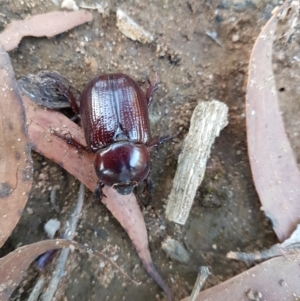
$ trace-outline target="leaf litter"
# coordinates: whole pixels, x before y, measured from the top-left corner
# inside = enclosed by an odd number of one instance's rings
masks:
[[[23,102],[26,113],[26,123],[23,116],[20,119],[22,127],[26,124],[33,149],[59,164],[76,177],[90,189],[94,191],[97,180],[93,166],[93,154],[77,150],[72,147],[68,146],[64,140],[52,134],[53,130],[59,131],[63,134],[71,133],[76,137],[75,139],[85,144],[82,130],[77,125],[61,114],[44,108],[40,108],[23,94]],[[121,196],[115,193],[112,188],[104,188],[105,193],[108,197],[105,199],[105,203],[126,230],[134,245],[140,257],[145,268],[154,280],[158,283],[168,296],[169,300],[173,300],[169,288],[156,270],[153,263],[148,246],[147,232],[143,217],[134,194],[127,196]],[[5,69],[8,66],[12,74],[12,70],[8,56],[4,49],[9,50],[16,48],[22,37],[27,35],[36,36],[46,36],[50,37],[61,32],[63,32],[75,26],[92,20],[92,14],[81,11],[72,13],[58,12],[54,12],[35,16],[23,21],[14,21],[8,25],[5,31],[0,34],[0,41],[4,44],[4,48],[1,52],[2,56],[6,59],[6,64]],[[22,257],[24,271],[28,268],[29,264],[37,255],[55,247],[50,243],[46,244],[39,242],[40,246],[45,247],[35,252],[28,246],[23,247],[26,255]],[[3,284],[2,290],[6,296],[10,295],[21,279],[22,274],[21,271],[22,267],[20,264],[19,269],[13,269],[16,274],[10,276],[11,282],[5,284],[4,280],[0,283]],[[30,184],[24,194],[22,209],[25,206],[31,186],[32,176],[30,178]],[[13,229],[20,216],[18,211],[18,217],[8,232],[5,226],[6,233],[3,242],[4,242]],[[6,273],[11,269],[3,264],[2,270],[6,272],[1,275],[6,278]],[[19,103],[15,111],[18,112],[23,105]],[[14,86],[18,87],[13,75],[9,78],[15,81]],[[130,210],[123,210],[126,209],[129,202],[131,203]],[[28,147],[28,142],[26,137],[26,146]],[[6,256],[13,256],[13,252]],[[31,154],[28,148],[27,153]],[[66,16],[70,17],[66,21]],[[16,188],[14,192],[19,192]]]
[[[47,120],[45,119],[40,123],[33,119],[29,121],[30,125],[32,123],[31,137],[33,137],[33,141],[38,137],[38,133],[39,131],[43,131],[43,133],[47,132],[46,139],[46,141],[44,141],[45,146],[46,144],[47,143],[52,143],[54,146],[60,144],[59,142],[55,140],[55,139],[51,133],[51,127],[49,131],[49,128],[43,123],[44,121],[47,125]],[[95,184],[96,183],[92,183],[96,180],[94,179],[93,178],[93,168],[90,168],[88,173],[89,175],[89,177],[87,181],[85,182],[89,182],[89,186],[94,188]],[[69,169],[73,169],[67,164],[69,159],[65,158],[63,160],[55,161],[62,165],[66,165]],[[74,130],[76,135],[80,136],[80,129],[77,129],[75,126]],[[250,113],[250,115],[254,115],[258,112],[254,110],[249,111],[248,109],[247,113],[251,112]],[[66,131],[63,129],[67,128],[66,124],[61,124],[62,128],[59,128],[63,131]],[[83,159],[86,155],[88,157],[89,154],[85,154],[79,157],[79,161]],[[86,162],[91,164],[92,166],[92,158],[87,158],[87,159]],[[282,260],[282,258],[277,258],[270,261],[275,262],[277,261],[275,260]],[[248,273],[248,271],[234,278],[239,277],[241,277],[237,279],[239,279],[246,273]],[[73,172],[79,176],[80,172],[73,170]],[[261,34],[259,38],[263,39],[266,37],[265,36]],[[260,269],[262,265],[260,265],[249,271],[251,271],[256,268],[258,268]],[[36,142],[36,144],[34,146],[37,150],[39,147]],[[288,226],[289,230],[288,232],[291,233],[291,227],[289,227]],[[80,153],[73,150],[73,152],[77,154]],[[277,265],[275,266],[280,269],[281,269],[281,267]],[[64,149],[63,147],[59,147],[58,149]],[[65,154],[68,152],[72,151],[69,149]],[[273,217],[273,221],[276,222],[278,222],[274,219]],[[254,82],[252,81],[252,84],[257,84]],[[50,156],[51,155],[51,151],[48,155]],[[218,299],[221,300],[228,300],[226,299]],[[45,140],[45,136],[44,135],[43,140]],[[282,235],[281,240],[283,240],[283,236]],[[219,300],[216,298],[214,298],[214,300]],[[267,24],[269,25],[271,22],[271,21]],[[267,285],[265,286],[269,288],[269,286]],[[250,78],[249,81],[252,79],[254,78]],[[279,235],[280,236],[278,231],[277,235]],[[290,257],[293,259],[294,259],[294,257]],[[260,191],[259,194],[261,197]],[[249,94],[248,92],[248,96],[249,98]],[[41,153],[42,153],[41,149],[40,152]],[[67,156],[69,155],[65,155],[63,156]],[[228,281],[224,283],[226,284]],[[195,300],[199,300],[201,299],[197,299]],[[269,260],[268,262],[265,263],[269,263]],[[24,97],[25,99],[27,98],[25,97]],[[77,130],[78,132],[78,133],[76,132]],[[259,190],[258,187],[257,190]],[[266,275],[265,278],[267,278]],[[205,291],[206,292],[210,290]],[[200,296],[202,294],[201,292]],[[274,23],[274,18],[273,21]],[[73,136],[73,131],[72,134]],[[224,285],[223,288],[224,290]],[[230,300],[232,299],[227,299]],[[34,128],[35,126],[35,130]],[[54,144],[53,142],[54,140]]]

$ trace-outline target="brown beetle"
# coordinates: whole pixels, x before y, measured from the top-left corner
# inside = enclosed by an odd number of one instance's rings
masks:
[[[115,188],[119,193],[124,195],[129,194],[138,183],[146,179],[149,173],[149,148],[155,146],[164,142],[169,137],[151,139],[150,126],[148,112],[148,107],[152,99],[153,93],[157,88],[158,83],[157,78],[153,85],[150,85],[145,95],[136,82],[128,76],[124,74],[116,73],[118,74],[107,74],[98,76],[88,83],[80,97],[80,109],[78,106],[70,90],[65,90],[65,95],[69,100],[74,111],[80,116],[82,128],[83,128],[88,149],[96,153],[94,164],[96,173],[99,179],[96,191],[101,193],[101,189],[105,185]],[[77,142],[67,138],[68,143],[80,146]]]

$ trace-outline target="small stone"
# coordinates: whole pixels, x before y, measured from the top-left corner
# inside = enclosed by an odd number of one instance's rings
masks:
[[[99,266],[102,270],[105,266],[105,262],[101,261],[103,262],[100,262]]]
[[[119,257],[119,255],[116,255],[112,257],[112,261],[116,262]]]
[[[26,209],[28,213],[28,214],[32,215],[33,213],[33,209],[29,207],[26,208],[28,209]]]
[[[239,35],[238,34],[234,34],[232,37],[232,42],[237,42],[239,39]]]
[[[56,219],[51,219],[44,225],[44,229],[47,234],[49,238],[53,239],[54,236],[57,231],[60,227],[60,221],[59,221]]]
[[[170,237],[167,237],[162,243],[162,248],[166,253],[169,257],[180,262],[184,263],[188,263],[190,259],[190,257],[188,253],[184,247],[181,243],[175,240]]]
[[[74,0],[63,0],[62,5],[61,3],[61,8],[65,8],[69,10],[78,11],[79,9],[79,8]]]
[[[152,35],[146,31],[128,16],[124,11],[119,8],[118,8],[116,13],[117,17],[117,26],[122,33],[127,37],[135,41],[138,41],[144,44],[152,42],[154,39]]]

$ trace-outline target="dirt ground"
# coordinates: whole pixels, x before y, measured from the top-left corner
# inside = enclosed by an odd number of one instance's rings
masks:
[[[97,74],[117,72],[127,73],[139,82],[146,90],[148,77],[154,68],[158,71],[161,82],[150,110],[152,134],[171,135],[176,137],[151,153],[151,177],[154,186],[149,197],[143,197],[139,188],[137,193],[149,233],[150,249],[156,266],[166,280],[177,300],[189,295],[196,279],[198,268],[203,265],[209,266],[212,273],[205,284],[205,288],[215,285],[249,268],[246,264],[226,259],[225,254],[231,250],[251,251],[269,247],[277,241],[270,224],[260,209],[260,203],[253,184],[247,153],[245,118],[245,92],[248,62],[253,43],[275,6],[280,3],[276,0],[237,0],[135,1],[115,1],[107,4],[111,11],[106,15],[94,12],[94,21],[50,39],[29,37],[22,40],[17,50],[9,53],[17,77],[42,70],[56,70],[71,81],[79,91]],[[65,275],[56,294],[56,300],[73,300],[77,301],[98,300],[166,300],[164,294],[145,272],[127,234],[102,204],[93,200],[92,193],[87,193],[75,240],[81,243],[102,251],[142,284],[138,287],[128,282],[106,262],[84,254],[72,253],[69,259]],[[229,123],[214,144],[204,181],[197,193],[190,216],[185,226],[176,225],[167,221],[164,215],[167,197],[170,192],[182,141],[188,131],[190,118],[194,108],[199,101],[219,100],[229,106]],[[27,206],[17,227],[1,252],[2,256],[17,247],[47,238],[42,226],[51,218],[56,218],[64,224],[72,211],[80,183],[57,165],[33,152],[34,168],[34,184]],[[15,1],[1,0],[0,31],[10,20],[59,9],[51,0]],[[119,7],[156,38],[153,43],[144,45],[126,38],[117,28],[115,11]],[[182,243],[190,255],[190,263],[184,264],[168,258],[161,248],[161,243],[168,235]],[[40,274],[32,267],[10,300],[26,300]],[[58,185],[56,204],[60,210],[56,211],[50,201],[51,190]],[[216,42],[207,35],[214,31],[218,36]],[[46,278],[51,275],[52,265],[45,272]]]

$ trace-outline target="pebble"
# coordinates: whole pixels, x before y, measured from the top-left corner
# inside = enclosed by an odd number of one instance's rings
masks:
[[[237,42],[239,39],[239,35],[236,34],[232,36],[232,40],[233,42]]]
[[[184,247],[179,241],[175,240],[170,237],[167,237],[162,243],[162,248],[169,257],[177,261],[184,263],[188,263],[190,259],[190,257],[187,251]]]
[[[26,208],[28,209],[26,209],[29,215],[30,213],[30,215],[33,214],[33,209],[29,207]]]

